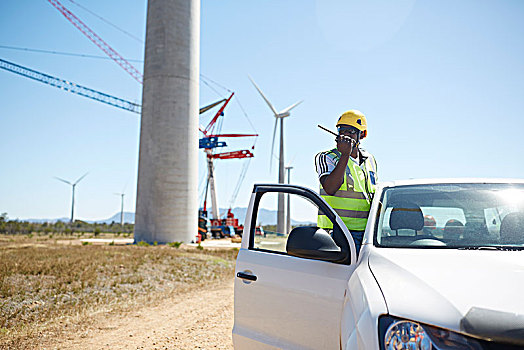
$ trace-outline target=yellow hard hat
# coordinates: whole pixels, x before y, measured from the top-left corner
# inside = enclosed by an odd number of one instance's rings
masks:
[[[361,140],[367,136],[367,122],[366,118],[363,113],[357,110],[350,110],[343,113],[339,118],[336,125],[337,127],[340,125],[349,125],[354,127],[361,131],[362,131]]]

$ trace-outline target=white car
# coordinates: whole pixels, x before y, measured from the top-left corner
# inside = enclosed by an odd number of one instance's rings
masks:
[[[255,185],[246,216],[245,228],[236,264],[233,341],[237,349],[524,349],[524,180],[468,180],[413,180],[380,184],[373,201],[361,251],[357,258],[352,237],[338,215],[316,192],[303,187],[288,185]],[[255,234],[255,227],[261,223],[257,218],[258,210],[273,204],[276,198],[291,197],[292,221],[295,227],[289,232],[266,233],[263,237]],[[332,231],[321,230],[315,225],[317,211],[325,213],[335,225]],[[298,226],[293,216],[308,212],[310,225]]]

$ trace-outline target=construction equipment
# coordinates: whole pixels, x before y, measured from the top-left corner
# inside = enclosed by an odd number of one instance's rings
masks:
[[[213,237],[218,238],[228,237],[242,234],[243,226],[238,224],[238,219],[235,218],[230,207],[224,219],[220,218],[218,206],[217,193],[215,186],[214,163],[214,159],[241,159],[254,157],[254,154],[249,149],[218,153],[214,153],[215,148],[224,147],[228,144],[222,141],[218,141],[220,137],[257,137],[259,134],[221,134],[219,130],[215,130],[219,117],[224,115],[224,110],[235,94],[231,94],[206,127],[200,127],[200,130],[204,136],[200,141],[200,148],[203,148],[206,154],[208,169],[208,174],[204,199],[203,209],[201,210],[202,216],[207,217],[207,194],[209,189],[211,197],[211,207],[210,230]],[[241,173],[240,178],[245,175],[245,170]]]
[[[131,102],[84,86],[62,79],[16,64],[2,59],[0,59],[0,68],[5,70],[58,88],[62,90],[70,92],[79,95],[129,111],[137,114],[141,114],[141,105],[137,103]],[[223,99],[212,103],[199,109],[199,115],[227,100]],[[208,138],[215,140],[218,140],[218,136],[231,137],[233,136],[228,134],[224,135],[212,135]],[[252,135],[244,135],[247,136],[254,136]],[[203,142],[201,138],[200,142]]]
[[[47,0],[53,6],[70,22],[86,36],[90,40],[96,45],[128,73],[137,81],[141,84],[143,83],[143,75],[132,65],[109,45],[84,23],[63,5],[57,0]]]
[[[0,68],[40,82],[56,87],[60,89],[111,105],[135,113],[140,114],[141,109],[141,105],[104,93],[83,86],[78,84],[30,69],[2,59],[0,59]]]
[[[207,239],[208,229],[209,224],[208,226],[207,212],[204,210],[199,210],[198,221],[198,226],[197,243],[199,243],[204,240]]]
[[[225,219],[217,219],[211,220],[211,228],[210,226],[211,233],[214,238],[223,238],[228,237],[241,236],[243,231],[243,225],[238,223],[238,218],[236,218],[230,208],[229,208],[226,215]]]

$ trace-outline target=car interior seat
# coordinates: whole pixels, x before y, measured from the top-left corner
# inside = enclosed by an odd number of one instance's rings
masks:
[[[461,239],[461,237],[464,231],[464,226],[462,222],[458,220],[454,219],[451,219],[446,222],[443,232],[443,238],[446,240],[457,240]]]
[[[464,226],[464,235],[463,233],[464,238],[471,239],[476,241],[480,238],[485,238],[489,236],[489,233],[486,225],[484,222],[472,221],[473,222],[468,221]]]
[[[397,236],[399,229],[409,229],[414,231],[414,235],[416,235],[417,231],[422,230],[424,226],[424,219],[423,214],[421,208],[416,204],[407,202],[405,203],[401,203],[394,205],[390,215],[389,225],[392,230],[396,231]]]
[[[514,212],[506,215],[501,223],[500,230],[500,243],[524,243],[524,212]]]

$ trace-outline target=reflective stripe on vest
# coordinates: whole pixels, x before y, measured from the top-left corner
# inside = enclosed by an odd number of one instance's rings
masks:
[[[347,171],[344,172],[344,180],[341,186],[333,196],[327,194],[320,184],[320,195],[338,214],[349,230],[357,231],[361,231],[365,229],[372,199],[371,196],[375,191],[375,183],[374,175],[376,172],[376,162],[370,154],[364,163],[364,170],[352,160],[348,161],[348,166],[354,185],[348,184]],[[319,212],[317,220],[319,227],[329,229],[333,227],[332,223],[327,217]],[[340,154],[335,148],[328,153],[328,156],[334,157],[338,161]],[[373,172],[372,176],[369,172]]]

